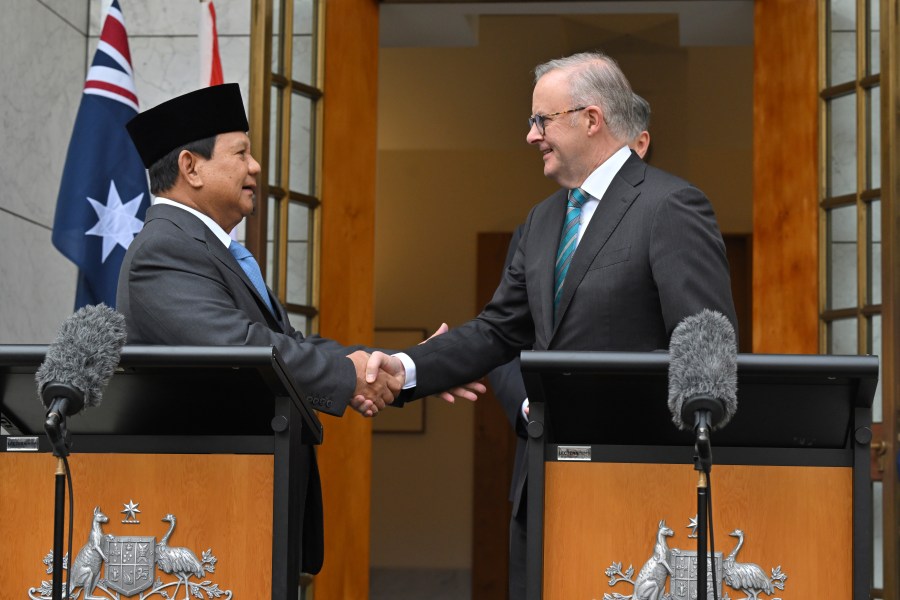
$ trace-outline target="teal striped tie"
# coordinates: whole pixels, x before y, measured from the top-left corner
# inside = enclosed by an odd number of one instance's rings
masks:
[[[555,287],[553,304],[554,314],[554,322],[556,322],[556,311],[562,295],[563,284],[578,242],[578,235],[581,219],[581,209],[588,196],[579,189],[575,188],[570,190],[568,203],[561,236],[559,248],[555,265]]]

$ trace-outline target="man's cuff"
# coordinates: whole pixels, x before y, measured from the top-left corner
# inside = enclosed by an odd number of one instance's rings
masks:
[[[405,371],[405,383],[402,389],[404,390],[415,387],[417,384],[417,376],[415,363],[413,361],[408,355],[402,352],[394,354],[403,364]]]
[[[526,397],[523,402],[520,409],[520,413],[522,417],[525,421],[527,424],[528,420],[528,416],[525,412],[529,405],[529,402],[527,397]]]

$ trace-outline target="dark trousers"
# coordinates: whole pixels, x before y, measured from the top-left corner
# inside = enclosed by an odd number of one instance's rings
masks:
[[[525,510],[521,510],[519,516],[513,515],[510,520],[509,570],[509,600],[524,600],[526,596],[526,553],[527,543],[526,532]]]

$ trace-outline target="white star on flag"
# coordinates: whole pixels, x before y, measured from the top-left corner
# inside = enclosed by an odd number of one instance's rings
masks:
[[[143,195],[142,193],[126,203],[122,203],[114,182],[111,179],[107,202],[105,206],[96,200],[89,197],[87,199],[97,214],[98,222],[90,229],[86,231],[84,235],[93,235],[103,237],[101,263],[105,261],[117,244],[127,249],[137,233],[142,229],[143,222],[135,216],[140,206]]]

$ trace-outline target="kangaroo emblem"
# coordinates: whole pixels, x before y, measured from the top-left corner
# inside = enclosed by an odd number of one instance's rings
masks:
[[[640,571],[635,581],[634,586],[633,600],[660,600],[663,593],[667,577],[672,574],[672,569],[667,560],[668,550],[666,538],[674,535],[672,530],[665,525],[665,520],[660,520],[658,527],[657,540],[652,554]]]
[[[86,544],[81,548],[72,564],[69,587],[69,595],[78,586],[82,587],[85,593],[84,600],[97,599],[103,599],[93,595],[94,590],[98,583],[102,563],[108,559],[101,548],[101,540],[103,539],[102,524],[108,522],[108,517],[101,512],[98,506],[94,508],[92,528]]]

